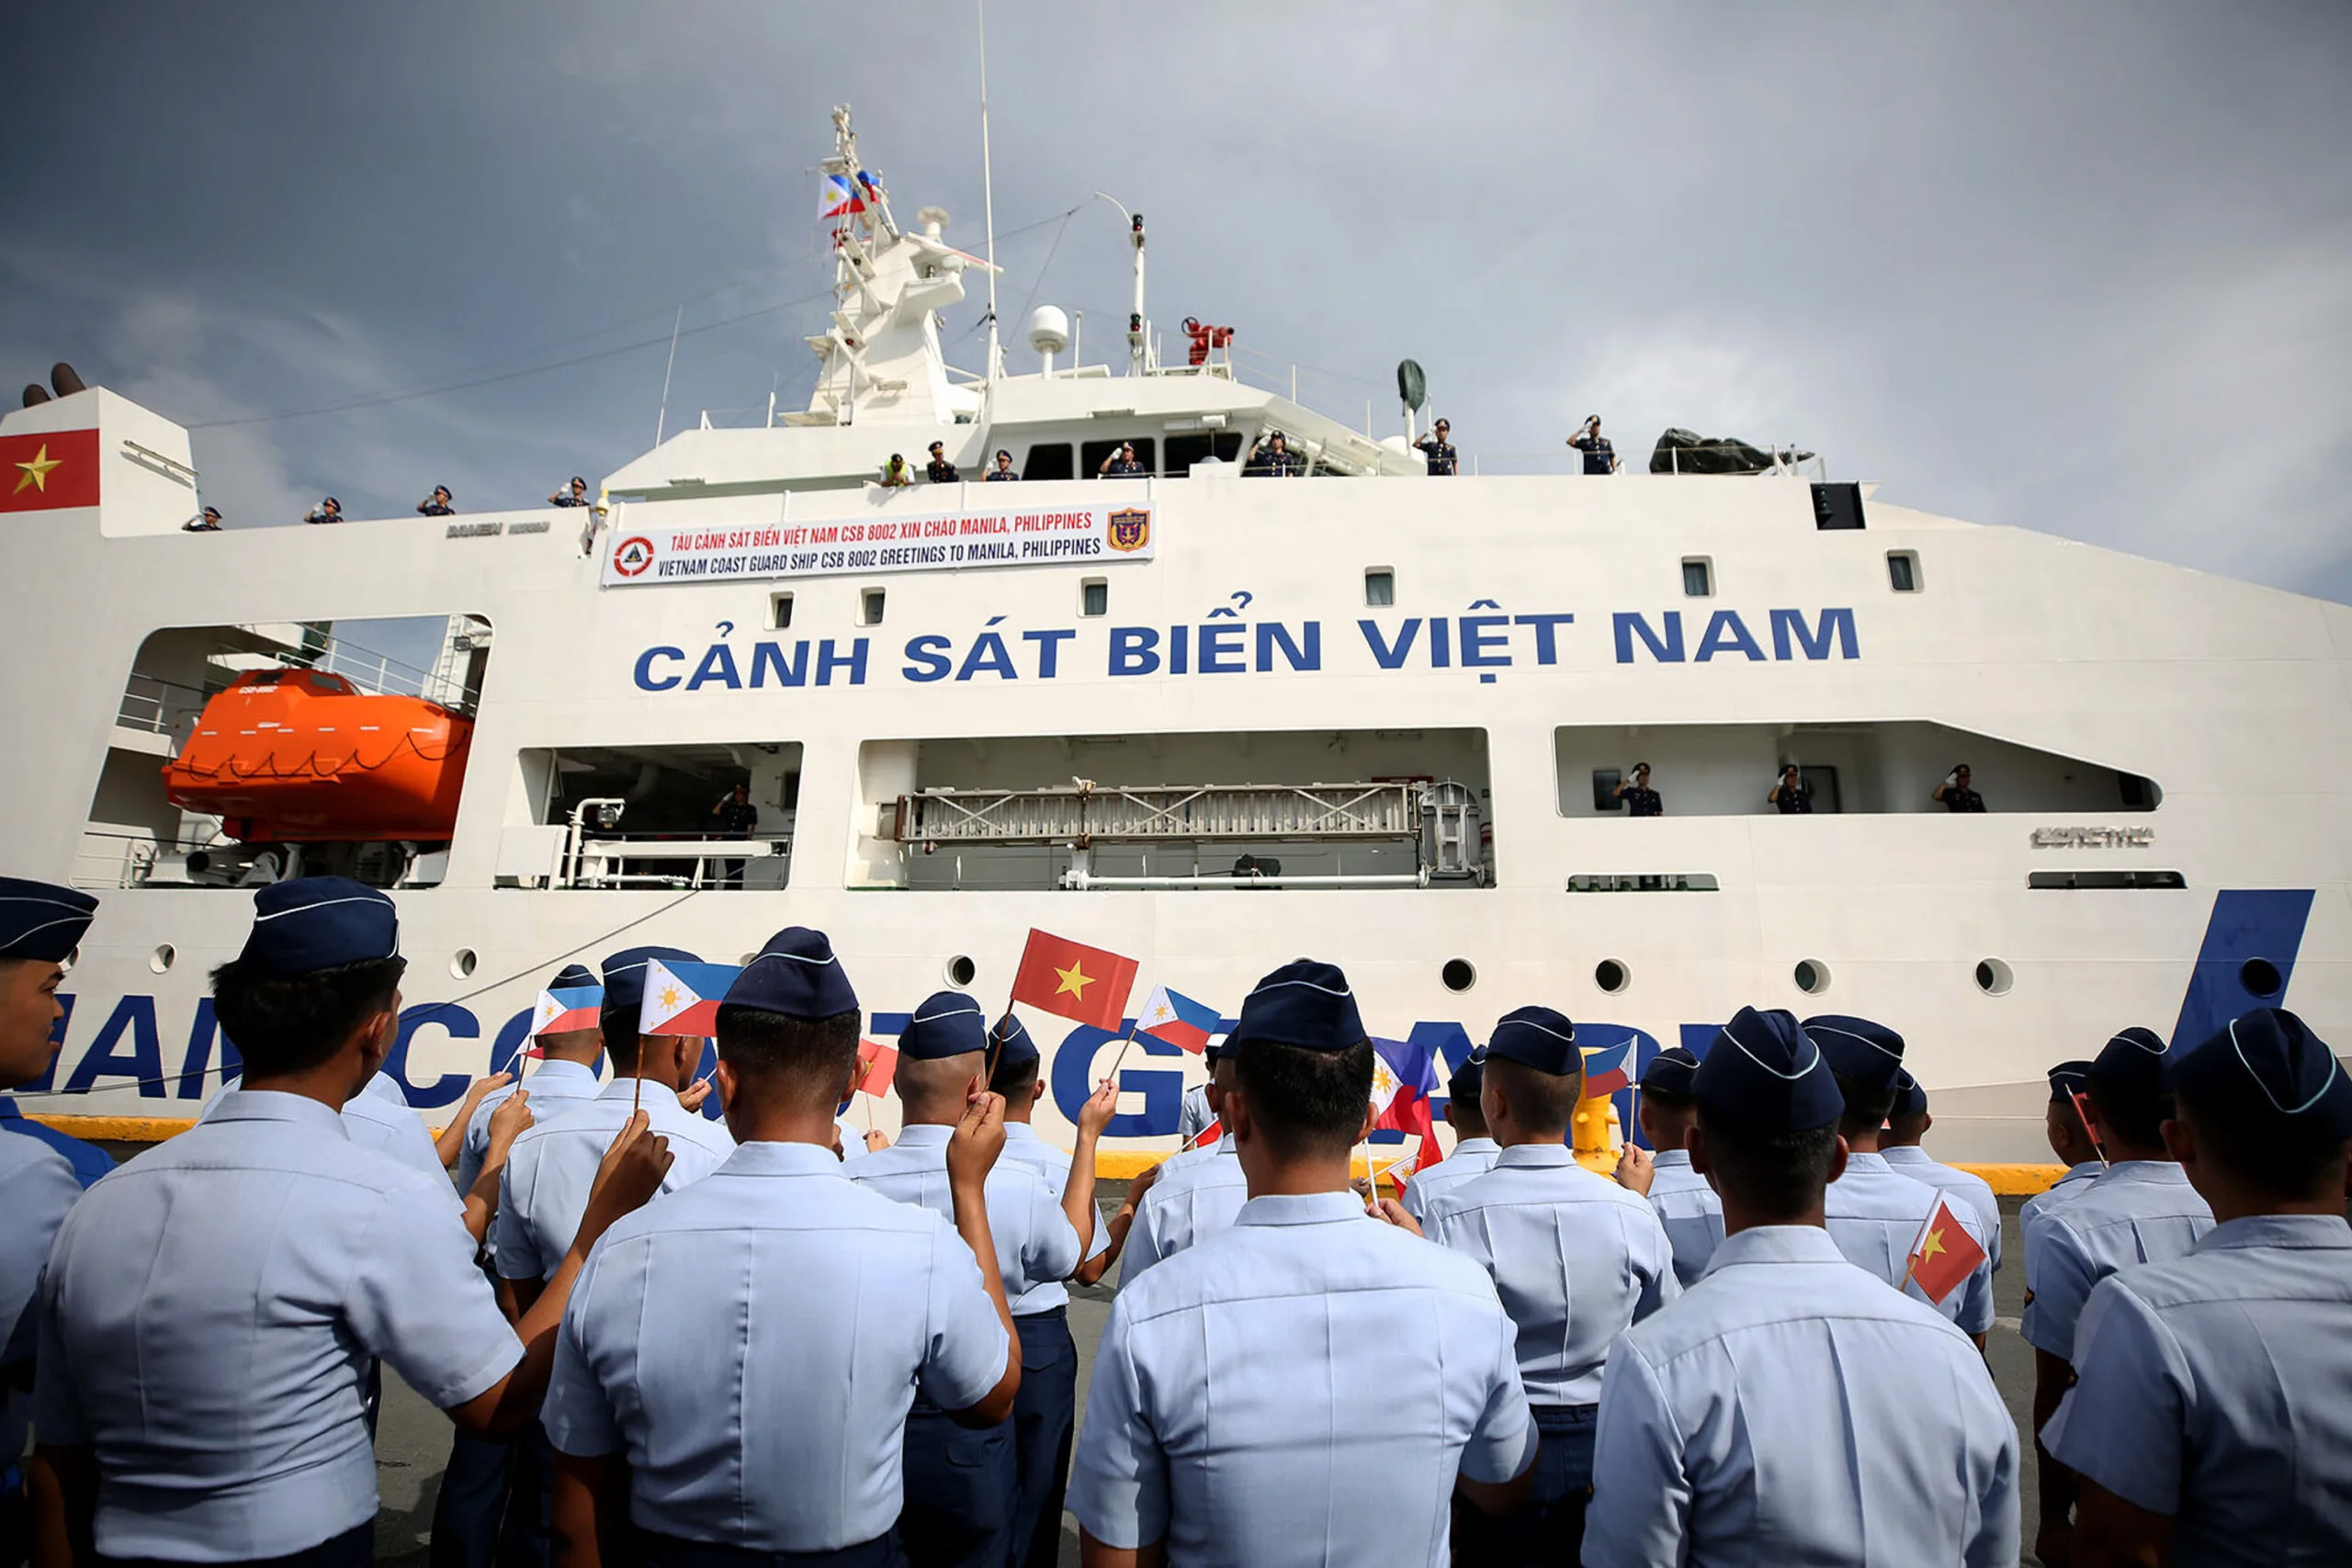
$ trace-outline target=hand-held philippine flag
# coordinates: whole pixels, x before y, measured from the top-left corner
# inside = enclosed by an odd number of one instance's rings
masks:
[[[1912,1248],[1908,1259],[1908,1278],[1921,1287],[1931,1302],[1940,1305],[1986,1258],[1985,1249],[1970,1235],[1950,1205],[1941,1190]]]
[[[869,1039],[861,1038],[857,1053],[859,1070],[854,1084],[854,1090],[878,1099],[887,1094],[894,1079],[899,1055],[898,1049]]]
[[[1429,1048],[1408,1043],[1375,1038],[1372,1043],[1375,1053],[1372,1100],[1376,1111],[1375,1129],[1398,1131],[1417,1135],[1420,1140],[1414,1170],[1436,1162],[1439,1155],[1430,1102],[1438,1086],[1433,1054]]]
[[[648,959],[639,1027],[641,1034],[709,1037],[715,1035],[717,1013],[727,991],[741,969],[738,965],[664,961]]]
[[[1116,1032],[1138,968],[1138,961],[1032,929],[1029,934],[1012,987],[1012,999],[1073,1021]]]
[[[0,436],[0,513],[96,506],[99,502],[99,437],[96,428]]]
[[[1136,1016],[1136,1032],[1195,1054],[1203,1053],[1221,1021],[1216,1009],[1162,987],[1156,987]]]
[[[1583,1054],[1585,1081],[1583,1093],[1586,1099],[1600,1098],[1631,1088],[1634,1082],[1631,1066],[1634,1045],[1633,1036],[1614,1044],[1585,1050]]]
[[[541,990],[534,1011],[530,1033],[535,1038],[543,1034],[578,1032],[598,1027],[605,990],[599,986]]]

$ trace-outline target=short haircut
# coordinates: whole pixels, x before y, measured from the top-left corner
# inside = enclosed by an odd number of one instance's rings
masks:
[[[2086,1080],[2086,1095],[2118,1139],[2136,1147],[2159,1148],[2162,1145],[2161,1124],[2174,1115],[2174,1096],[2148,1086],[2120,1084],[2093,1074]]]
[[[1368,1039],[1339,1052],[1318,1051],[1254,1039],[1228,1051],[1238,1083],[1250,1106],[1252,1123],[1277,1156],[1286,1159],[1346,1153],[1358,1140],[1369,1110],[1374,1054]]]
[[[1844,1100],[1845,1110],[1837,1125],[1838,1132],[1849,1138],[1876,1135],[1883,1128],[1894,1105],[1896,1090],[1892,1083],[1882,1088],[1866,1086],[1833,1071],[1833,1077]]]
[[[1487,1125],[1479,1096],[1456,1094],[1450,1096],[1448,1102],[1448,1116],[1457,1124],[1465,1128],[1474,1127],[1483,1134]]]
[[[861,1014],[853,1010],[813,1021],[741,1004],[722,1004],[716,1018],[718,1055],[757,1092],[831,1109],[839,1099],[856,1058]]]
[[[943,1058],[921,1058],[901,1055],[893,1083],[901,1101],[910,1114],[927,1117],[946,1116],[950,1121],[958,1117],[971,1079],[980,1067],[982,1052],[975,1050]]]
[[[1000,1059],[989,1083],[989,1089],[1010,1100],[1028,1094],[1039,1079],[1042,1058],[1035,1055],[1024,1055],[1016,1060],[1005,1060]]]
[[[1929,1112],[1923,1111],[1889,1115],[1887,1119],[1888,1129],[1900,1143],[1917,1143],[1926,1132]]]
[[[1521,1062],[1505,1057],[1490,1057],[1486,1066],[1487,1080],[1496,1088],[1498,1099],[1510,1107],[1516,1120],[1528,1131],[1538,1133],[1566,1130],[1582,1094],[1583,1074],[1563,1075],[1545,1074]]]
[[[356,962],[293,977],[275,976],[236,959],[220,965],[211,975],[215,1015],[224,1034],[236,1045],[248,1077],[267,1077],[300,1072],[324,1063],[374,1014],[391,1009],[407,961],[394,956]]]
[[[1769,1221],[1792,1221],[1820,1206],[1837,1153],[1838,1133],[1836,1125],[1797,1131],[1759,1133],[1743,1123],[1728,1121],[1702,1103],[1697,1109],[1697,1126],[1704,1141],[1709,1167],[1721,1192],[1751,1209]]]
[[[2179,1104],[2180,1118],[2192,1128],[2202,1156],[2272,1199],[2295,1201],[2340,1196],[2348,1144],[2327,1136],[2313,1118],[2226,1116],[2199,1117],[2193,1098]]]
[[[642,1010],[636,1006],[624,1007],[607,1003],[600,1009],[599,1020],[606,1054],[616,1073],[633,1073],[638,1066],[640,1053],[640,1039],[638,1027]]]

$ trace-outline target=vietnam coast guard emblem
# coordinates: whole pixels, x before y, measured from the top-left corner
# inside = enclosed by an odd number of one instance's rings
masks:
[[[1147,547],[1150,539],[1150,513],[1148,508],[1127,508],[1113,511],[1108,518],[1107,542],[1111,549],[1124,553],[1132,553]]]

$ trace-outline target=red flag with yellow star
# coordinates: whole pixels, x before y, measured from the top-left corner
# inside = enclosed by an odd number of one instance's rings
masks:
[[[1029,933],[1012,992],[1012,999],[1076,1021],[1116,1032],[1139,967],[1136,960],[1072,942],[1033,929]]]
[[[1916,1240],[1908,1260],[1909,1279],[1919,1284],[1930,1300],[1939,1304],[1970,1276],[1987,1256],[1983,1247],[1968,1233],[1939,1190],[1937,1201]]]
[[[96,506],[99,501],[99,434],[96,428],[16,435],[0,436],[0,513]]]

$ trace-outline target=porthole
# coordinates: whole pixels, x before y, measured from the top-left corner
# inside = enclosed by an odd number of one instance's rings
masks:
[[[1602,992],[1612,995],[1622,993],[1631,981],[1628,967],[1621,961],[1611,958],[1601,960],[1595,967],[1593,975],[1595,984]]]
[[[945,967],[945,976],[951,987],[960,989],[970,986],[977,976],[977,965],[973,959],[966,955],[957,955],[950,959]]]
[[[1807,959],[1799,962],[1794,968],[1793,976],[1797,988],[1808,995],[1818,995],[1827,990],[1830,981],[1830,974],[1826,965],[1818,960]]]
[[[176,955],[175,947],[169,943],[163,943],[154,949],[148,961],[148,966],[152,972],[159,976],[167,973],[174,965]]]
[[[449,971],[453,978],[463,980],[470,977],[476,970],[478,961],[476,953],[470,949],[459,949],[454,953],[449,965]]]
[[[2007,995],[2014,984],[2014,974],[2007,963],[1996,958],[1986,958],[1979,962],[1974,970],[1974,980],[1981,991],[1991,996]]]
[[[2283,988],[2283,977],[2275,964],[2267,959],[2256,957],[2247,960],[2241,965],[2239,976],[2242,986],[2250,995],[2268,1000],[2277,997]]]
[[[1464,959],[1453,958],[1445,962],[1441,970],[1441,980],[1448,990],[1457,993],[1464,992],[1475,986],[1476,976],[1474,965]]]

